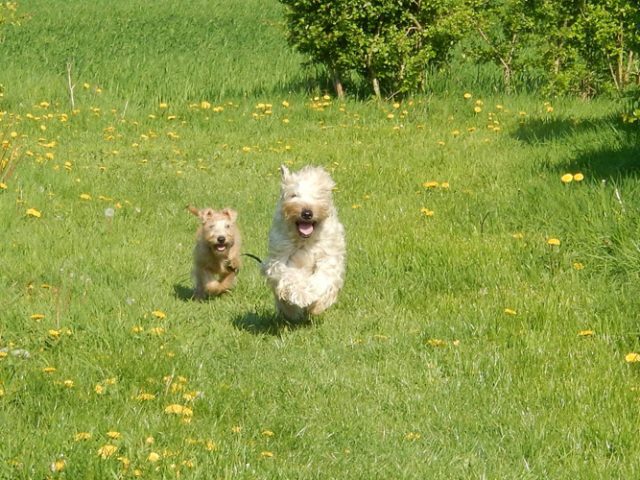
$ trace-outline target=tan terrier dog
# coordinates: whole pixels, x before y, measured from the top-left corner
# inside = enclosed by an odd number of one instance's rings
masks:
[[[241,237],[236,221],[238,216],[236,211],[226,208],[220,211],[216,211],[210,208],[198,209],[189,205],[188,210],[194,215],[200,218],[202,223],[196,234],[196,245],[193,252],[194,262],[193,275],[195,282],[195,298],[201,300],[211,296],[217,296],[229,291],[234,285],[236,277],[241,265],[240,257]]]

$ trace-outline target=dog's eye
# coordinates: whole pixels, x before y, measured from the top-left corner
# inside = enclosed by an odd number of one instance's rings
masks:
[[[228,229],[230,228],[230,224],[225,224],[225,228]]]

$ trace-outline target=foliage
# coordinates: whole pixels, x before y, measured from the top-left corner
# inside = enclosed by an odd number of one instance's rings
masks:
[[[509,92],[514,86],[514,75],[521,78],[530,76],[531,70],[535,68],[531,56],[532,50],[531,45],[535,40],[534,32],[535,24],[525,3],[520,0],[480,0],[474,4],[475,15],[473,15],[471,32],[463,40],[463,49],[477,62],[494,62],[501,70],[505,88]]]
[[[506,87],[510,88],[515,73],[521,78],[541,77],[547,93],[570,93],[588,97],[610,90],[622,91],[631,84],[638,81],[638,50],[640,10],[636,2],[629,0],[579,0],[486,0],[477,3],[473,26],[480,37],[474,41],[468,41],[470,51],[476,58],[492,61],[501,67]]]
[[[313,61],[325,65],[333,77],[339,96],[342,90],[342,78],[353,72],[368,80],[374,93],[379,96],[383,93],[391,96],[419,90],[424,80],[428,66],[445,62],[450,49],[463,34],[469,21],[470,9],[466,1],[454,0],[401,0],[355,1],[341,0],[326,2],[318,0],[280,0],[286,7],[289,43],[301,52],[310,56]]]

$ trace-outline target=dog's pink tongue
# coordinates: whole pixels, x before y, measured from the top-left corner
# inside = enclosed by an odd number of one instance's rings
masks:
[[[299,223],[298,224],[298,231],[304,236],[308,236],[312,234],[313,233],[314,227],[313,223],[301,222]]]

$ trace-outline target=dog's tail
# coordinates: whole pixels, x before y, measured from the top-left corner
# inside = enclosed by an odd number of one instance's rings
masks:
[[[255,260],[260,264],[262,264],[262,260],[257,256],[250,253],[242,253],[241,255],[250,257],[251,258]]]

